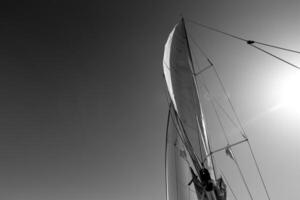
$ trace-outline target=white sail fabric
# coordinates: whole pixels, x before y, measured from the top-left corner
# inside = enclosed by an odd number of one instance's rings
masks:
[[[164,67],[164,73],[168,88],[169,94],[179,118],[187,137],[191,144],[194,152],[201,162],[204,162],[206,168],[208,168],[211,172],[212,177],[214,175],[211,162],[207,156],[209,152],[208,139],[206,134],[203,116],[197,93],[197,90],[193,74],[191,57],[184,22],[182,19],[175,27],[170,34],[167,42],[165,46],[163,65]]]
[[[180,138],[177,123],[176,125],[175,112],[172,106],[170,110],[170,115],[167,134],[166,139],[166,161],[165,165],[166,169],[166,186],[167,200],[198,200],[195,189],[194,184],[188,185],[192,178],[191,173],[189,168],[191,161],[189,157],[185,147]]]

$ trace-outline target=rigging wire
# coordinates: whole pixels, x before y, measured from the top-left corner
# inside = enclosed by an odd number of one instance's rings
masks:
[[[245,135],[242,136],[246,136],[245,132],[243,128],[235,110],[232,104],[228,94],[222,81],[216,69],[211,60],[204,52],[200,46],[194,41],[196,40],[192,40],[195,45],[199,50],[204,57],[210,62],[211,66],[213,69],[221,86],[227,100],[230,105],[231,109],[232,109],[236,119],[238,120],[238,123],[242,131]],[[209,27],[211,29],[216,30],[214,31],[219,31],[219,30]],[[237,37],[237,38],[242,40],[247,41],[247,40]],[[192,36],[189,38],[193,38]],[[230,34],[229,34],[230,36],[232,35]],[[223,33],[226,34],[228,33]]]
[[[267,51],[254,45],[255,43],[258,44],[282,50],[287,51],[294,53],[300,54],[300,51],[298,51],[273,45],[261,42],[259,42],[252,40],[248,40],[246,39],[223,31],[210,26],[205,25],[190,19],[185,18],[187,19],[186,20],[196,25],[212,31],[217,32],[235,39],[246,42],[249,45],[273,57],[274,58],[279,60],[295,68],[300,70],[300,67],[294,64],[287,61],[286,60]]]
[[[259,167],[256,159],[254,155],[254,153],[251,146],[250,142],[247,140],[247,144],[248,143],[251,154],[256,166],[256,168],[259,174],[261,181],[266,192],[266,194],[269,200],[271,199],[268,192],[265,182],[264,183],[263,178]]]
[[[166,130],[165,148],[165,180],[166,196],[166,200],[168,200],[168,191],[167,174],[167,155],[168,139],[169,123],[172,120],[173,123],[175,123],[174,119],[171,113],[171,110],[172,102],[166,93],[167,93],[166,89],[168,88],[164,87],[165,88],[164,92],[166,100],[169,106],[168,107],[167,125]],[[176,178],[176,199],[178,200],[178,184],[179,184],[177,179],[177,172],[175,176]],[[187,160],[189,159],[187,157],[185,160],[190,168],[191,167],[192,167],[191,163]],[[175,158],[175,171],[177,171],[176,162],[176,154],[174,154]],[[183,139],[180,134],[178,134],[180,139],[183,143]],[[179,132],[178,128],[180,127],[175,126],[177,133],[180,133]],[[179,150],[175,144],[174,147],[175,148],[178,150]],[[189,189],[192,191],[194,190]],[[164,74],[163,77],[164,79]]]
[[[221,127],[222,131],[227,143],[227,146],[231,145],[230,144],[229,139],[226,133],[225,129],[221,120],[218,112],[216,108],[216,106],[214,102],[211,102],[212,105],[214,109],[214,111],[217,117],[217,119]],[[235,160],[235,156],[233,156],[233,159],[237,167],[243,182],[246,188],[250,198],[252,199],[250,200],[253,200],[253,198],[248,185],[243,174],[241,169],[236,159]],[[205,89],[208,93],[210,96],[209,92],[210,93],[205,83],[202,83]]]
[[[241,122],[233,105],[225,89],[225,87],[218,73],[215,68],[214,66],[213,68],[221,84],[227,99],[234,114],[236,118],[241,130],[242,130],[242,136],[246,138],[248,138],[245,131],[244,127],[243,127]],[[247,139],[247,142],[249,146],[251,153],[253,159],[255,163],[257,171],[258,171],[260,178],[261,181],[264,187],[264,189],[268,199],[270,200],[270,197],[265,183],[262,177],[260,169],[256,160],[254,154],[250,145],[250,143]],[[241,171],[237,161],[235,159],[236,165],[238,166],[240,173]]]
[[[240,120],[234,107],[231,101],[223,83],[214,65],[212,65],[212,67],[215,73],[224,93],[229,104],[232,110],[235,117],[242,132],[242,136],[246,138],[247,139],[247,136],[245,131]],[[270,197],[265,183],[262,177],[257,161],[255,158],[254,153],[252,149],[249,141],[247,140],[252,157],[254,161],[258,172],[266,194],[268,199],[270,200]],[[236,36],[219,30],[205,25],[203,25],[193,21],[195,23],[206,28],[211,30],[216,31],[229,36],[240,40],[245,41],[250,45],[259,49],[261,48],[251,45],[255,42],[253,41],[246,40],[244,39]],[[246,187],[250,197],[253,199],[244,177],[241,170],[239,165],[236,159],[234,159],[235,163],[236,164],[244,183]],[[203,51],[196,42],[195,44],[200,51],[207,59],[207,60],[211,61],[207,56],[206,54],[202,53]],[[292,64],[272,54],[271,55],[280,60],[286,63],[290,65]],[[261,49],[263,52],[267,53],[267,52]],[[294,67],[299,68],[296,66],[292,65]]]
[[[216,32],[223,34],[236,39],[247,42],[248,44],[252,44],[254,43],[273,48],[279,49],[281,50],[290,52],[300,54],[300,51],[295,50],[283,47],[277,46],[278,45],[269,44],[262,42],[252,40],[248,40],[239,36],[233,35],[235,34],[228,33],[219,29],[203,24],[195,21],[191,19],[185,18],[186,20],[194,24],[199,26],[210,30]]]
[[[252,199],[250,200],[253,200],[253,198],[248,185],[241,169],[239,164],[236,159],[234,155],[234,153],[230,147],[231,152],[233,156],[232,158],[236,165],[238,169],[239,173],[246,188],[250,198]]]
[[[271,56],[274,58],[279,60],[297,69],[300,69],[300,67],[292,63],[287,61],[287,60],[280,58],[280,57],[273,54],[263,49],[252,44],[249,45]]]
[[[202,122],[205,123],[205,119],[203,119],[202,113],[202,109],[200,101],[200,97],[198,91],[199,91],[198,86],[198,81],[197,76],[199,75],[207,69],[211,67],[213,65],[209,59],[207,59],[210,65],[206,67],[202,70],[200,70],[200,72],[195,73],[195,68],[194,64],[192,64],[193,72],[193,78],[196,85],[196,87],[198,98],[200,109]],[[202,161],[204,163],[207,159],[209,155],[211,158],[211,162],[213,170],[214,177],[216,178],[216,171],[214,163],[215,162],[214,159],[213,155],[211,153],[211,145],[209,139],[207,139],[208,149],[209,152],[205,152],[208,153]],[[187,39],[192,39],[191,40],[194,44],[195,42],[190,34],[186,31],[187,37]],[[191,49],[190,50],[190,56],[192,60],[193,55],[194,55]],[[198,69],[200,68],[196,58],[195,62]],[[206,56],[204,57],[207,58],[207,57],[204,51],[201,51],[202,54]],[[197,123],[199,127],[199,122],[197,117]],[[203,134],[202,133],[202,138],[204,138]],[[204,126],[203,129],[205,129]],[[190,40],[186,40],[188,41]],[[200,143],[198,144],[200,145]],[[200,148],[200,146],[198,147]],[[189,45],[189,42],[188,43]],[[203,127],[203,124],[202,125]]]
[[[191,19],[186,18],[184,18],[188,21],[194,24],[199,26],[210,30],[216,32],[226,35],[232,38],[233,38],[243,41],[247,42],[248,40],[238,36],[228,33],[213,27],[203,24],[202,24]]]
[[[243,126],[231,101],[223,83],[215,67],[213,65],[213,68],[221,85],[226,96],[227,100],[229,103],[235,117],[236,118],[239,125],[242,131],[242,135],[246,138],[248,138],[246,134],[245,130]],[[254,154],[250,145],[250,144],[249,140],[247,143],[248,143],[250,148],[251,154],[254,160],[256,167],[257,170],[259,174],[260,178],[261,181],[264,187],[264,189],[268,199],[270,200],[270,197],[265,183],[262,177],[260,169],[256,160]],[[237,166],[238,164],[236,160]]]
[[[199,133],[197,135],[198,137],[199,149],[201,161],[200,163],[202,164],[202,161],[205,160],[205,159],[202,152],[200,145],[200,137],[199,139],[200,133],[202,137],[202,135],[199,131],[199,129],[196,129],[188,124],[185,124],[186,126],[195,131]],[[164,93],[167,100],[167,102],[172,102],[172,100],[169,100],[167,93],[168,93],[168,89],[166,85],[165,85],[164,89],[165,88],[164,92],[165,91]],[[168,69],[169,71],[170,69],[170,67],[165,63],[164,63]],[[199,161],[199,159],[197,156],[197,160]],[[165,80],[164,74],[163,77]],[[181,137],[182,141],[184,140]],[[180,118],[179,121],[181,122]],[[178,129],[180,128],[176,129],[179,131]],[[195,85],[197,85],[196,83]]]
[[[215,113],[217,117],[217,119],[220,125],[224,136],[227,144],[228,146],[230,143],[229,139],[225,130],[225,128],[223,124],[220,116],[218,111],[217,110],[216,106],[213,100],[211,103],[213,107]],[[210,97],[210,93],[206,84],[204,83],[203,82],[204,87]]]
[[[253,198],[248,185],[246,181],[242,171],[239,165],[239,164],[235,158],[235,156],[232,157],[232,158],[237,167],[238,170],[244,184],[251,200],[253,200]],[[228,147],[230,143],[224,127],[219,115],[218,110],[217,112],[216,105],[212,102],[210,103],[213,105],[214,111],[217,117],[219,123],[222,129],[222,131],[225,137],[227,144]],[[209,96],[210,94],[209,90],[205,83],[202,83],[204,87],[208,94]],[[222,87],[224,92],[228,100],[230,101],[229,97],[226,93],[225,87],[223,85]],[[217,75],[218,75],[216,70],[213,64],[212,67]],[[218,77],[220,83],[222,83],[220,78]],[[233,155],[234,155],[232,151],[231,151]],[[207,58],[208,60],[210,59],[208,58]],[[203,52],[202,50],[201,52]]]
[[[201,53],[207,60],[210,64],[210,65],[214,70],[217,76],[218,80],[220,83],[223,91],[228,102],[228,99],[230,104],[231,102],[229,98],[229,94],[228,96],[226,89],[225,91],[225,85],[224,87],[223,83],[218,75],[218,74],[214,66],[214,65],[211,60],[202,49],[198,44],[198,42],[197,44],[191,35],[190,37],[195,45]],[[237,127],[237,128],[241,128],[237,126],[226,111],[225,110],[222,106],[222,109],[230,120],[232,121],[233,125]],[[234,114],[236,119],[238,119],[237,115],[235,114]],[[217,104],[221,107],[219,103],[217,101]],[[231,103],[231,107],[233,110],[233,106]],[[208,87],[207,90],[208,92]]]
[[[192,20],[188,20],[191,22],[198,25],[210,30],[221,33],[230,37],[246,42],[251,46],[287,64],[295,68],[300,69],[300,67],[289,62],[265,50],[261,48],[254,45],[255,43],[258,44],[266,46],[296,53],[300,53],[299,51],[297,51],[273,45],[268,44],[245,39],[235,35],[227,33],[218,29],[205,25],[199,23]],[[242,135],[247,138],[246,134],[241,122],[238,117],[237,113],[234,108],[232,103],[227,93],[224,85],[215,67],[212,64],[212,66],[221,85],[226,97],[229,104],[238,123],[240,128],[242,131]],[[251,154],[253,158],[261,180],[264,186],[265,191],[269,200],[271,200],[270,199],[266,186],[264,182],[259,168],[249,141],[248,142],[249,148],[251,152]],[[247,184],[243,176],[243,174],[240,168],[236,159],[234,159],[235,162],[239,170],[245,184]],[[204,54],[209,62],[211,63],[210,59]],[[252,199],[253,199],[249,190],[248,191],[251,198]],[[198,46],[199,50],[202,50],[199,48]]]
[[[186,42],[187,46],[187,47],[190,59],[192,73],[195,74],[195,67],[193,63],[194,63],[193,61],[192,54],[189,42],[188,34],[187,33],[185,24],[184,23],[185,29],[184,27],[187,44]],[[204,136],[203,129],[201,129],[199,125],[200,125],[198,120],[199,118],[200,117],[196,114],[197,123],[198,127],[198,136],[199,150],[201,155],[201,159],[202,163],[204,161],[203,159],[201,147],[200,142],[200,133],[201,135],[201,136],[204,140]],[[196,88],[196,94],[198,98],[198,102],[193,102],[196,104],[198,103],[199,105],[199,110],[201,114],[202,112],[202,107],[199,99],[200,97],[198,91],[199,91],[198,88],[197,80],[194,75],[193,77],[193,81]],[[204,151],[205,157],[208,152],[207,151],[207,147],[210,154],[210,148],[205,146],[207,145],[205,143],[204,146]],[[197,101],[194,96],[193,100],[196,101]],[[203,122],[202,119],[202,115],[201,118],[201,122]],[[202,126],[203,128],[203,123]]]
[[[209,140],[207,140],[208,146],[208,151],[210,151],[205,153],[208,153],[202,161],[204,163],[207,159],[208,155],[209,156],[211,157],[211,161],[213,169],[214,176],[216,179],[216,172],[214,164],[214,158],[212,154],[210,153],[212,152],[211,149],[211,145]],[[198,85],[197,81],[199,80],[197,79],[195,74],[192,76],[194,76],[194,80],[195,80],[197,85]],[[201,114],[202,114],[202,110],[200,102],[200,97],[197,98],[199,98],[199,102]],[[199,135],[198,133],[199,147],[200,149],[200,142]],[[197,118],[197,123],[199,127],[199,121],[197,116],[196,120]],[[205,118],[204,120],[203,116],[201,116],[203,122],[205,122]],[[199,69],[199,65],[196,61],[196,67],[197,65]],[[202,137],[203,140],[203,135],[201,135]],[[193,54],[192,50],[191,53],[192,54]]]
[[[300,54],[300,51],[295,50],[282,47],[274,45],[269,44],[256,41],[254,42],[257,44],[261,44],[259,45],[267,46],[272,48],[279,49],[281,50],[290,52]]]
[[[214,99],[216,103],[221,109],[223,112],[231,122],[233,125],[234,127],[235,125],[235,128],[239,129],[239,127],[229,115],[225,109],[217,100],[218,99]]]

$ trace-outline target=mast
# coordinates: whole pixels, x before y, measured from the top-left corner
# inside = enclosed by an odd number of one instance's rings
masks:
[[[185,33],[188,50],[188,52],[191,62],[191,68],[193,73],[192,75],[196,89],[197,96],[199,107],[200,116],[197,115],[196,118],[198,127],[199,135],[201,136],[201,140],[203,143],[204,148],[206,156],[205,159],[206,163],[207,161],[207,166],[212,175],[214,180],[216,179],[216,175],[212,157],[210,154],[211,152],[205,126],[205,122],[204,117],[202,106],[200,100],[200,98],[198,84],[196,76],[196,72],[194,64],[191,50],[188,37],[186,26],[183,16],[182,19],[181,19],[184,26]],[[199,120],[200,118],[200,122]]]
[[[168,90],[171,101],[171,116],[174,129],[177,133],[172,144],[167,144],[169,148],[168,152],[175,151],[171,156],[167,157],[171,163],[167,166],[179,173],[179,169],[185,171],[185,178],[187,174],[190,176],[190,180],[183,178],[185,180],[182,184],[180,177],[174,180],[177,184],[179,181],[182,187],[188,187],[185,189],[190,190],[190,185],[192,182],[197,200],[226,200],[226,188],[221,190],[218,188],[220,188],[216,183],[213,166],[209,156],[210,156],[210,151],[207,137],[202,109],[199,99],[198,88],[195,76],[195,71],[192,59],[191,51],[188,40],[188,39],[183,17],[171,32],[165,46],[163,62],[164,76],[166,80]],[[179,150],[181,152],[182,148],[188,152],[188,157],[182,160],[183,159],[177,158],[183,156],[175,152],[179,149],[173,147],[181,143]],[[175,161],[169,157],[175,156]],[[172,168],[172,162],[175,167],[176,168]],[[172,180],[167,182],[171,184]],[[178,192],[178,183],[176,186]],[[217,199],[216,195],[219,195]]]

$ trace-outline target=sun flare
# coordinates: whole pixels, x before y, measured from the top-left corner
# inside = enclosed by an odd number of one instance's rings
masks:
[[[300,78],[299,74],[287,78],[283,81],[282,82],[277,92],[279,101],[278,105],[275,107],[280,108],[278,107],[282,108],[287,109],[291,111],[296,113],[300,113]]]

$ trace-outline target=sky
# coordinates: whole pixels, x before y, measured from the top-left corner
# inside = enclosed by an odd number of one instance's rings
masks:
[[[226,1],[179,0],[167,1],[54,1],[42,1],[11,2],[1,8],[0,59],[0,198],[8,200],[152,200],[165,199],[164,169],[164,150],[166,121],[168,108],[165,93],[165,85],[162,75],[163,48],[169,33],[180,18],[180,15],[243,37],[293,49],[300,49],[299,9],[300,3],[296,1],[259,0],[245,1],[230,0]],[[212,58],[244,126],[254,150],[272,199],[297,199],[300,162],[297,158],[300,140],[299,133],[300,108],[295,100],[300,98],[296,95],[300,88],[298,71],[257,51],[241,42],[188,25],[188,30],[207,51]],[[299,56],[269,49],[273,52],[300,66]]]

